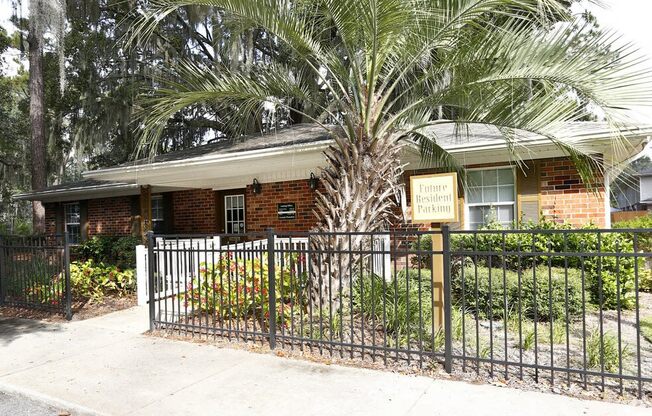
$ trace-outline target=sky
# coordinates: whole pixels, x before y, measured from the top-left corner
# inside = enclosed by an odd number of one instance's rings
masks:
[[[620,42],[632,43],[639,49],[639,53],[647,57],[648,67],[652,70],[652,23],[650,19],[652,15],[652,0],[600,0],[601,5],[597,5],[593,2],[586,0],[574,5],[574,12],[580,13],[587,9],[596,16],[598,23],[602,28],[614,31],[622,35]],[[652,107],[648,108],[638,108],[634,117],[641,122],[647,124],[652,124]]]

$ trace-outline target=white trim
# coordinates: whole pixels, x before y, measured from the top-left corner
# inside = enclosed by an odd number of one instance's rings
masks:
[[[517,211],[517,198],[518,200],[517,180],[515,166],[511,165],[497,165],[499,166],[479,167],[466,169],[467,172],[472,171],[484,171],[488,170],[511,169],[513,174],[514,202],[497,202],[488,204],[486,203],[468,203],[467,193],[468,185],[464,190],[464,222],[463,226],[465,230],[470,230],[470,207],[487,206],[512,206],[514,218],[516,221]]]
[[[246,222],[246,201],[245,194],[233,194],[229,195],[224,195],[223,199],[224,207],[224,219],[225,231],[227,234],[245,234],[247,225]],[[233,207],[230,210],[227,206],[227,199],[237,199],[242,198],[242,204],[243,218],[238,221],[228,221],[227,216],[227,212],[234,212]],[[233,231],[229,232],[228,229],[229,223],[233,224],[238,222],[238,226],[239,232],[235,233]],[[240,230],[239,223],[243,223],[244,227]],[[239,206],[237,209],[239,210]]]

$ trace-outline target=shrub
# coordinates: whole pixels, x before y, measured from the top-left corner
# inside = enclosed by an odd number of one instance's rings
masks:
[[[356,280],[353,285],[353,304],[356,311],[363,314],[368,318],[375,318],[377,322],[381,322],[385,319],[385,331],[398,340],[400,345],[406,345],[408,337],[412,340],[423,340],[426,344],[432,340],[432,299],[430,271],[423,269],[419,275],[418,270],[408,269],[398,273],[390,280],[386,281],[381,277],[374,275],[368,275]],[[435,349],[436,345],[430,347]],[[437,339],[434,344],[438,344]]]
[[[587,355],[589,368],[597,369],[601,368],[603,363],[606,371],[614,373],[619,369],[619,359],[624,362],[630,355],[629,346],[624,342],[619,351],[617,337],[608,331],[603,333],[602,343],[599,328],[592,330],[587,338]]]
[[[75,262],[71,263],[70,268],[71,288],[73,296],[78,299],[97,301],[101,301],[105,296],[110,294],[121,296],[134,292],[136,281],[135,275],[133,270],[120,270],[118,267],[101,263],[96,263],[92,260],[88,260],[84,262]]]
[[[648,292],[652,292],[652,270],[650,269],[644,270],[640,270],[639,268],[639,290]]]
[[[185,292],[178,295],[185,305],[194,311],[213,314],[221,319],[242,319],[252,316],[261,319],[269,317],[269,283],[266,257],[237,261],[237,268],[232,254],[222,254],[216,263],[200,263],[199,278],[189,282]],[[306,283],[306,273],[298,274],[295,269],[286,266],[282,268],[277,266],[276,272],[277,276],[275,291],[277,307],[277,319],[280,323],[284,323],[291,319],[291,305],[297,314],[300,308],[304,306],[304,301],[302,296]],[[297,255],[292,255],[296,257],[291,262],[288,258],[282,263],[286,265],[297,264]]]
[[[464,298],[464,307],[474,312],[478,317],[488,319],[504,319],[507,314],[518,309],[520,298],[522,315],[533,320],[536,312],[536,319],[541,321],[558,320],[565,320],[567,305],[570,318],[580,313],[582,309],[582,293],[581,278],[577,270],[569,269],[567,277],[563,269],[540,266],[534,269],[529,269],[521,271],[521,288],[520,293],[518,284],[519,278],[517,272],[506,270],[503,276],[503,269],[467,265],[464,269],[465,286],[463,294],[460,276],[453,278],[452,289],[454,296],[458,299]],[[477,270],[477,297],[475,282]],[[566,290],[566,276],[568,281],[568,287]],[[549,303],[552,299],[552,310]],[[568,303],[566,304],[566,296],[568,296]]]
[[[645,229],[652,230],[652,213],[645,216],[638,217],[630,220],[617,222],[611,225],[613,229]],[[652,252],[652,232],[642,232],[638,233],[637,242],[637,247],[640,251],[649,253]],[[633,233],[627,233],[630,238],[633,239]]]
[[[84,260],[92,260],[96,263],[114,264],[115,266],[126,269],[129,268],[135,268],[136,264],[136,258],[135,247],[142,242],[138,237],[128,236],[114,236],[98,235],[86,240],[76,247],[76,253]]]
[[[591,296],[590,301],[607,309],[615,309],[618,305],[625,310],[634,306],[634,291],[635,259],[619,253],[633,253],[633,242],[630,235],[618,232],[604,233],[591,232],[596,226],[589,224],[582,228],[586,232],[566,233],[500,233],[501,224],[490,224],[486,228],[498,231],[496,233],[464,234],[455,234],[451,240],[451,247],[458,252],[470,251],[491,252],[492,255],[471,256],[480,264],[490,267],[505,267],[510,270],[517,270],[542,265],[561,268],[584,269],[586,284]],[[543,219],[538,223],[528,222],[521,225],[522,230],[562,230],[571,228],[570,224],[561,224]],[[614,253],[607,256],[554,255],[564,253]],[[639,259],[639,270],[645,270],[643,260]],[[510,254],[501,255],[502,252],[521,253],[520,255]],[[530,253],[546,253],[535,255]]]

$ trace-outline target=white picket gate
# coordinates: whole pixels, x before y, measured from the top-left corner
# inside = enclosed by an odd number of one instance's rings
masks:
[[[185,287],[199,271],[199,265],[204,262],[211,262],[215,255],[215,250],[219,250],[220,244],[220,237],[213,237],[205,239],[156,239],[156,248],[166,252],[160,251],[156,254],[155,275],[159,279],[157,287],[160,289],[154,295],[155,299],[163,298],[173,294],[185,292]],[[148,275],[149,269],[148,250],[144,245],[136,246],[137,268],[137,293],[138,305],[146,304],[149,299]]]

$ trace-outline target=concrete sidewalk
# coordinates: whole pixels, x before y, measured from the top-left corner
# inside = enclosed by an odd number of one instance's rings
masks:
[[[214,346],[148,337],[140,334],[147,329],[147,311],[143,308],[135,308],[89,320],[59,324],[47,324],[24,320],[0,318],[0,390],[30,395],[68,409],[74,414],[93,413],[111,415],[266,415],[270,414],[303,415],[507,415],[650,415],[650,409],[579,400],[563,396],[404,375],[379,371],[324,365]]]

